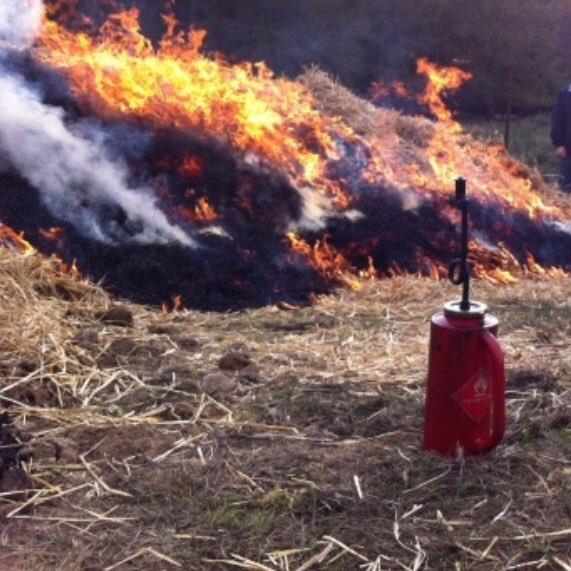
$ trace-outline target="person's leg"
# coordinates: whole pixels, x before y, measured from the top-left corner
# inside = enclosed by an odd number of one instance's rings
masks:
[[[559,187],[563,190],[567,192],[571,192],[571,155],[561,159],[560,166],[560,170]]]

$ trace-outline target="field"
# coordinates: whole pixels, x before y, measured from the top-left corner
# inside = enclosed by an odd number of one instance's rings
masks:
[[[422,451],[423,406],[430,316],[458,292],[448,283],[413,277],[364,282],[361,292],[339,291],[306,307],[279,305],[233,313],[180,312],[170,314],[113,300],[98,287],[61,275],[52,261],[0,249],[0,397],[10,414],[1,429],[4,444],[20,442],[19,467],[5,454],[0,481],[2,525],[0,567],[3,571],[46,570],[66,571],[247,569],[257,570],[504,569],[569,569],[571,564],[571,348],[570,280],[529,277],[507,287],[477,281],[472,288],[500,319],[500,339],[506,354],[508,429],[503,442],[491,453],[477,457],[445,458]]]
[[[559,168],[550,138],[550,124],[551,118],[550,113],[541,113],[520,118],[514,117],[512,120],[509,153],[513,156],[532,166],[536,167],[547,181],[552,183],[556,182]],[[466,131],[479,139],[493,143],[503,144],[504,124],[503,119],[485,120],[466,119],[462,123]]]
[[[366,102],[317,67],[306,67],[296,80],[273,74],[258,57],[242,63],[237,44],[225,57],[201,48],[204,32],[178,33],[174,1],[167,3],[165,17],[142,25],[166,24],[165,39],[151,42],[139,30],[136,7],[151,2],[34,1],[0,11],[1,70],[0,163],[0,571],[198,571],[238,569],[257,571],[571,570],[571,196],[556,189],[557,164],[550,144],[548,114],[514,120],[510,151],[486,142],[501,142],[501,122],[457,124],[441,99],[470,74],[419,59],[416,68],[429,79],[421,100],[432,117],[412,116]],[[469,184],[472,292],[498,316],[506,364],[507,433],[497,447],[484,455],[444,457],[422,449],[430,318],[460,292],[443,278],[457,244],[464,185],[458,176]],[[447,14],[438,8],[424,26],[392,7],[388,26],[370,19],[367,2],[354,3],[349,24],[332,36],[331,5],[320,1],[325,11],[282,9],[284,35],[273,39],[267,16],[279,17],[275,2],[260,8],[263,34],[244,24],[245,37],[293,47],[300,57],[281,67],[290,72],[312,61],[325,66],[318,29],[337,48],[355,40],[353,55],[342,47],[340,75],[355,85],[368,85],[380,70],[384,51],[394,59],[395,78],[413,71],[412,52],[441,54],[437,61],[465,64],[472,49],[460,49],[457,60],[436,49],[418,50],[404,36],[461,48],[482,12],[478,9],[443,36],[433,34]],[[235,33],[240,3],[226,3],[216,14],[229,40]],[[86,20],[100,5],[134,7],[113,16],[98,30]],[[502,25],[501,42],[484,41],[487,62],[511,53]],[[535,39],[526,70],[538,69],[538,36],[518,24],[518,35]],[[288,14],[304,14],[299,38],[292,36]],[[511,85],[522,84],[516,61],[508,63]],[[503,78],[489,92],[489,102],[503,99]],[[490,22],[516,21],[495,6]],[[531,88],[521,98],[536,106]],[[193,1],[193,23],[202,10]],[[560,47],[551,44],[556,66]]]

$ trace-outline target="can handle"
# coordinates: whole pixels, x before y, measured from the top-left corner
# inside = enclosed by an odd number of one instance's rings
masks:
[[[493,421],[492,446],[497,445],[501,440],[505,431],[505,382],[504,359],[503,352],[495,336],[489,330],[484,329],[482,338],[491,356],[493,380]]]

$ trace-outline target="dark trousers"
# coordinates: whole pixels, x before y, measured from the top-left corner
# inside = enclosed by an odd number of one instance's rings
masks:
[[[558,183],[561,189],[567,192],[571,192],[571,156],[568,156],[561,159],[560,164],[560,174]]]

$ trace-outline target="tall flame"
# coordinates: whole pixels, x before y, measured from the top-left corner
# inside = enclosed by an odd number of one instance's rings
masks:
[[[83,32],[73,33],[52,20],[46,20],[36,56],[45,63],[64,72],[70,81],[70,87],[80,103],[107,118],[129,117],[146,120],[158,127],[201,130],[285,171],[297,185],[310,183],[342,204],[348,203],[348,197],[339,185],[324,176],[324,157],[335,157],[337,153],[330,129],[343,130],[346,136],[350,136],[349,130],[333,119],[324,120],[317,110],[310,92],[299,83],[276,77],[263,62],[229,65],[220,55],[211,60],[199,53],[207,32],[200,30],[175,33],[176,23],[171,15],[166,17],[168,31],[156,50],[142,33],[139,24],[139,10],[133,8],[111,16],[94,38]]]
[[[456,67],[441,67],[431,62],[426,58],[419,58],[417,61],[417,72],[426,76],[428,80],[427,86],[425,91],[420,98],[420,102],[427,105],[429,109],[439,121],[443,122],[455,131],[461,131],[461,127],[458,123],[454,121],[452,113],[446,105],[442,97],[444,93],[458,89],[462,84],[469,80],[472,76],[471,72],[464,71]]]
[[[139,29],[138,10],[134,8],[111,16],[94,37],[82,32],[71,32],[53,20],[47,20],[36,50],[36,58],[65,73],[75,97],[85,107],[111,119],[129,117],[147,120],[152,125],[196,129],[217,137],[250,154],[252,160],[261,160],[283,169],[298,186],[309,185],[333,197],[338,207],[345,208],[351,204],[351,196],[343,184],[328,177],[326,173],[327,161],[339,157],[338,140],[355,141],[359,138],[351,129],[340,121],[320,113],[312,95],[301,83],[274,76],[264,63],[230,65],[220,55],[208,59],[200,51],[206,33],[202,30],[174,33],[175,25],[169,16],[169,31],[156,50]],[[485,155],[487,164],[478,165],[488,180],[496,177],[499,188],[489,191],[483,183],[477,185],[482,193],[506,198],[512,205],[525,208],[530,214],[540,209],[545,213],[556,212],[543,204],[539,196],[531,192],[526,180],[520,182],[521,187],[505,192],[506,184],[514,188],[514,181],[506,181],[510,174],[503,163],[505,158],[501,153],[489,153],[472,140],[467,153],[455,145],[440,140],[430,149],[429,160],[433,170],[419,173],[417,164],[396,165],[388,149],[397,142],[393,134],[379,133],[364,144],[375,151],[365,173],[368,180],[380,180],[399,187],[436,189],[448,192],[451,178],[472,169],[474,155]],[[471,74],[452,67],[440,68],[421,58],[417,68],[430,79],[424,99],[443,122],[437,125],[435,138],[459,129],[441,99],[441,92],[459,87]]]
[[[141,32],[138,11],[134,8],[113,14],[96,32],[71,31],[52,16],[64,8],[73,14],[74,0],[59,0],[49,13],[33,52],[36,59],[63,74],[81,109],[110,121],[131,121],[153,132],[168,129],[201,133],[238,151],[244,164],[278,172],[298,191],[303,208],[288,228],[283,229],[283,243],[295,254],[303,256],[320,274],[336,282],[356,287],[353,276],[383,275],[366,245],[376,248],[378,241],[364,236],[358,244],[332,244],[314,218],[344,215],[349,222],[367,216],[355,210],[371,197],[376,208],[386,189],[398,196],[404,210],[417,213],[425,200],[438,204],[443,217],[453,224],[458,221],[457,211],[446,202],[454,179],[461,175],[470,181],[470,193],[480,205],[493,204],[508,220],[520,215],[528,219],[570,219],[570,209],[546,204],[542,196],[532,189],[530,178],[514,172],[515,164],[502,149],[489,147],[464,134],[441,97],[470,78],[470,73],[451,67],[439,67],[422,58],[417,61],[418,72],[428,77],[428,86],[422,100],[438,120],[412,119],[423,140],[411,142],[401,135],[408,121],[398,114],[371,115],[374,125],[368,129],[352,129],[345,120],[324,112],[310,89],[300,82],[275,76],[263,62],[231,64],[219,55],[208,57],[201,52],[206,33],[202,30],[178,31],[178,24],[171,13],[164,16],[167,32],[156,48]],[[202,158],[189,153],[174,161],[172,167],[189,183],[182,199],[166,213],[184,220],[191,229],[223,223],[224,209],[193,184],[205,174]],[[541,267],[532,256],[518,261],[505,245],[484,246],[475,240],[471,251],[494,265],[476,265],[477,274],[505,283],[524,270],[538,273],[552,271]],[[433,277],[442,277],[445,269],[420,248],[414,255],[417,266]],[[246,192],[236,196],[233,202],[254,215]],[[155,191],[157,196],[170,192],[157,181]],[[402,268],[389,262],[387,274],[399,273]],[[316,233],[310,239],[298,235],[305,230]],[[401,84],[392,89],[397,95],[405,92]]]

